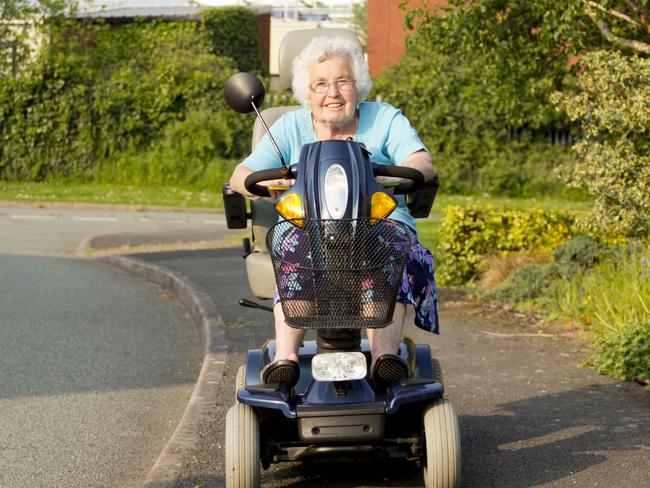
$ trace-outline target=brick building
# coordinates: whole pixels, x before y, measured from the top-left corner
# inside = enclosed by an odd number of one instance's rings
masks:
[[[369,66],[372,75],[377,75],[384,69],[395,63],[405,53],[405,38],[409,33],[404,26],[404,16],[399,7],[401,0],[368,0],[367,9],[367,49]],[[428,4],[433,7],[447,4],[447,0],[429,0]],[[408,7],[422,7],[422,0],[409,0]]]

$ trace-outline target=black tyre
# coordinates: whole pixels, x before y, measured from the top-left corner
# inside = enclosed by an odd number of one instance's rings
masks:
[[[444,385],[443,378],[443,374],[442,367],[438,359],[434,358],[432,358],[432,377],[434,381],[439,382]]]
[[[226,461],[225,466],[226,488],[260,488],[260,443],[259,424],[256,412],[248,405],[237,403],[230,408],[226,417]]]
[[[426,445],[426,463],[424,469],[425,488],[455,488],[460,486],[461,464],[461,455],[460,434],[458,417],[452,404],[444,398],[438,398],[427,407],[424,412],[424,430]]]

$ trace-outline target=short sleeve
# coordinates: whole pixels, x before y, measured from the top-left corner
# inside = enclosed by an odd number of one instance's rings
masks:
[[[244,166],[254,171],[258,171],[280,167],[281,163],[280,159],[268,135],[264,135],[257,144],[253,152],[240,163],[239,166]],[[271,133],[286,161],[288,157],[285,140],[286,124],[285,117],[281,117],[270,129]]]
[[[399,109],[394,109],[391,120],[389,121],[387,135],[383,150],[388,158],[399,166],[410,155],[418,151],[427,149],[416,131],[411,125],[409,121]]]

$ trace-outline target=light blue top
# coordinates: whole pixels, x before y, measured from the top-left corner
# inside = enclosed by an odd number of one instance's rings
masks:
[[[415,130],[401,111],[386,103],[362,102],[359,108],[359,121],[356,137],[356,141],[364,144],[371,154],[370,161],[381,164],[401,165],[405,158],[413,153],[426,148]],[[306,107],[285,114],[269,128],[288,166],[297,163],[302,146],[309,143],[317,142],[311,119],[310,111]],[[254,171],[276,168],[281,166],[278,156],[266,133],[250,155],[240,164]],[[404,196],[397,196],[398,206],[389,218],[405,223],[414,230],[416,229],[415,220],[409,213]]]

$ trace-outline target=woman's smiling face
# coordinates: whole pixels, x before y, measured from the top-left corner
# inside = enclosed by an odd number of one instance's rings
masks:
[[[310,84],[311,88],[309,98],[311,112],[314,122],[332,127],[342,127],[354,120],[358,100],[358,96],[354,82],[353,74],[346,57],[334,56],[313,64],[310,68]],[[319,83],[321,87],[327,86],[324,93],[317,92]]]

